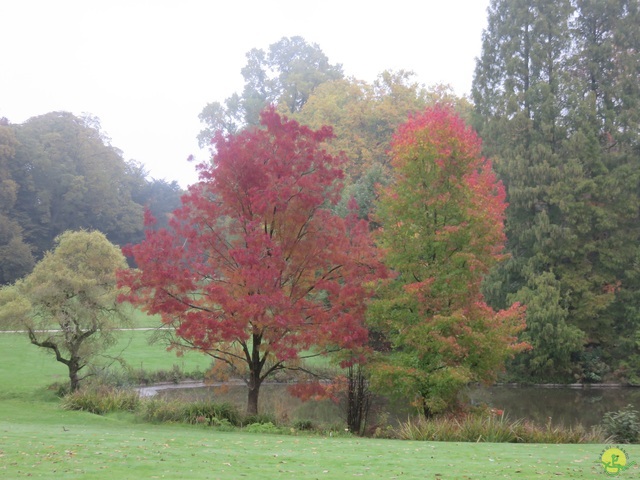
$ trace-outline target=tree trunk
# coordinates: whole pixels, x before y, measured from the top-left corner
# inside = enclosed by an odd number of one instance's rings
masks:
[[[426,399],[423,395],[421,399],[422,403],[422,408],[424,416],[427,419],[433,418],[434,415],[431,409],[428,405]]]
[[[261,355],[260,347],[262,340],[262,335],[258,333],[254,333],[252,339],[252,349],[250,354],[245,344],[245,352],[250,371],[250,376],[248,384],[247,416],[258,415],[258,406],[259,392],[263,378],[261,378],[262,369],[266,360],[266,354],[262,358]]]
[[[248,393],[247,410],[247,415],[249,416],[253,415],[257,415],[258,411],[258,403],[259,397],[260,383],[256,381],[254,385],[249,385]]]
[[[347,377],[348,379],[347,406],[347,424],[351,432],[358,435],[363,435],[365,428],[371,402],[372,395],[368,385],[368,381],[361,365],[349,366]]]
[[[70,392],[74,392],[78,390],[80,385],[79,382],[80,382],[78,374],[80,369],[79,364],[73,361],[69,361],[68,365],[70,384]]]

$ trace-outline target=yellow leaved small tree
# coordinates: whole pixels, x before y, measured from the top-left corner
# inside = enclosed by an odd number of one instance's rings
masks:
[[[78,390],[82,378],[80,372],[116,341],[116,329],[126,324],[126,305],[117,303],[116,270],[126,268],[127,264],[119,248],[111,243],[103,234],[97,231],[67,231],[56,238],[54,249],[48,252],[29,275],[11,285],[0,289],[0,324],[22,330],[26,333],[31,343],[52,352],[57,360],[68,367],[71,391]]]

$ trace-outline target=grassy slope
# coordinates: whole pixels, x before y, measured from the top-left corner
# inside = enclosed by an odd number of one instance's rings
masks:
[[[94,479],[181,478],[315,478],[340,479],[356,477],[373,478],[439,478],[444,479],[547,478],[599,478],[603,471],[598,462],[604,445],[557,445],[463,444],[362,439],[338,436],[330,437],[265,435],[215,431],[202,426],[159,425],[139,424],[127,415],[102,417],[81,412],[61,411],[53,394],[44,388],[51,382],[64,379],[65,370],[17,335],[1,334],[0,342],[0,478],[12,479],[30,476],[44,478],[90,478]],[[132,332],[133,343],[125,350],[125,357],[132,355],[146,367],[170,368],[176,361],[175,354],[164,352],[160,346],[147,346],[141,332]],[[640,445],[624,447],[631,460],[640,461]],[[618,478],[638,478],[640,467],[636,465],[631,471],[623,472]]]
[[[34,389],[43,387],[56,382],[68,382],[68,370],[64,365],[56,361],[52,353],[31,345],[24,335],[18,334],[0,333],[0,378],[4,387],[0,387],[0,399],[20,395],[26,395],[32,393]],[[128,331],[122,333],[120,343],[107,353],[114,356],[119,355],[123,357],[128,365],[133,368],[143,368],[147,370],[170,370],[173,365],[179,365],[184,371],[206,370],[211,363],[210,359],[204,355],[193,352],[188,353],[180,358],[173,352],[167,352],[161,344],[148,345],[147,339],[152,332],[146,331]]]

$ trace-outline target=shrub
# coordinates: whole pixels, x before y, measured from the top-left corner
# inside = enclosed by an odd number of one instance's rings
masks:
[[[266,424],[271,423],[276,426],[277,421],[274,415],[269,413],[260,413],[246,416],[243,421],[243,425],[260,424]]]
[[[308,431],[316,429],[314,423],[310,420],[306,420],[300,419],[295,421],[292,425],[294,429],[301,431]]]
[[[48,390],[53,391],[57,397],[62,398],[69,394],[71,391],[69,382],[60,383],[60,382],[56,382],[48,386]]]
[[[253,423],[246,426],[245,429],[247,432],[254,433],[259,433],[263,434],[268,433],[283,433],[281,429],[276,426],[271,422],[265,423]]]
[[[229,422],[230,421],[225,418],[221,419],[217,419],[216,417],[212,418],[210,426],[214,427],[219,430],[224,431],[231,431],[235,429],[236,427]]]
[[[624,443],[636,443],[640,441],[640,414],[636,411],[632,405],[627,405],[626,407],[615,412],[609,412],[604,415],[602,424],[605,431],[615,442]]]
[[[135,411],[138,406],[140,401],[138,393],[136,391],[120,389],[113,387],[102,385],[93,385],[73,392],[65,396],[62,401],[62,408],[69,410],[79,410],[101,415],[111,412],[118,411]]]
[[[217,403],[206,401],[187,403],[180,401],[168,401],[157,399],[145,399],[141,404],[139,411],[142,420],[157,423],[178,423],[205,424],[209,426],[226,427],[239,425],[241,416],[236,407],[228,403]]]
[[[206,423],[212,426],[217,423],[224,421],[231,425],[240,425],[241,421],[241,416],[237,408],[233,405],[229,403],[218,403],[207,401],[199,401],[185,404],[183,412],[184,421],[188,423]]]
[[[167,423],[182,422],[184,418],[184,404],[180,402],[174,401],[170,402],[157,399],[146,399],[141,402],[138,412],[142,420],[154,423]]]

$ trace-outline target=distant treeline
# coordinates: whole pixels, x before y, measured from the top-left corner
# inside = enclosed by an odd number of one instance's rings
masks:
[[[168,216],[180,203],[181,190],[177,183],[147,178],[147,173],[138,162],[124,160],[120,151],[111,145],[95,117],[80,118],[65,112],[53,112],[27,120],[22,124],[12,124],[6,119],[0,119],[0,284],[10,283],[30,272],[35,262],[52,247],[54,238],[66,230],[95,229],[105,233],[111,242],[120,245],[139,241],[143,235],[143,214],[146,206],[155,215],[160,225],[166,222]]]

